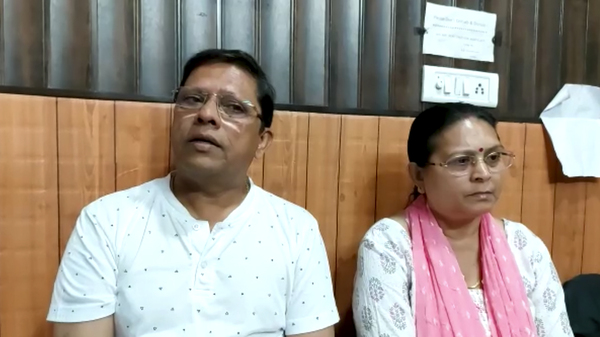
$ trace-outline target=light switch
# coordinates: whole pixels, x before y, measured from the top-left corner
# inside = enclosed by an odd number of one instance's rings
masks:
[[[456,77],[456,84],[454,94],[457,96],[461,95],[461,91],[463,87],[463,82],[462,78],[458,77],[457,79]]]
[[[449,76],[444,79],[444,92],[445,94],[449,94],[453,93],[454,89],[454,85],[455,79],[454,77]]]
[[[494,108],[498,105],[499,78],[498,74],[462,69],[423,65],[421,101],[426,102],[437,103],[456,102],[461,102],[473,104],[478,106]]]
[[[441,90],[443,87],[444,83],[442,78],[438,78],[436,82],[435,87],[436,89]]]
[[[471,92],[471,87],[469,79],[465,79],[467,78],[463,79],[463,96],[469,96]]]

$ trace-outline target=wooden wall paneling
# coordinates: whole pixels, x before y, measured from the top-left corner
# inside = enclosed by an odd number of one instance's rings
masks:
[[[584,83],[586,76],[586,70],[587,28],[588,23],[587,18],[588,13],[587,9],[588,5],[588,0],[571,0],[573,1],[564,0],[563,21],[562,48],[561,53],[562,57],[561,76],[563,83]]]
[[[600,86],[600,10],[600,2],[596,1],[588,1],[588,22],[586,42],[587,49],[586,50],[586,78],[585,83],[591,85]]]
[[[4,29],[3,24],[0,24],[0,84],[5,84],[5,72],[6,64],[5,60],[4,43]],[[4,21],[4,5],[0,6],[0,18]]]
[[[263,187],[267,190],[287,200],[303,207],[306,205],[307,163],[308,141],[308,127],[309,115],[305,113],[295,113],[284,111],[277,111],[274,117],[272,128],[274,134],[274,138],[270,147],[265,154],[264,162]]]
[[[180,20],[179,24],[181,30],[179,38],[180,39],[179,52],[180,59],[178,65],[177,71],[181,72],[181,70],[186,61],[194,54],[202,50],[210,48],[217,48],[218,39],[218,15],[217,0],[198,1],[196,0],[179,0],[179,16]],[[178,75],[179,80],[181,75]]]
[[[138,93],[146,96],[163,97],[171,97],[171,91],[177,87],[178,72],[180,68],[177,64],[177,56],[178,39],[174,38],[178,34],[177,9],[177,1],[145,0],[139,1],[137,10],[139,38],[138,67]]]
[[[51,336],[49,325],[45,321],[60,254],[81,208],[101,195],[136,185],[168,173],[170,128],[172,115],[171,105],[6,95],[0,95],[0,105],[4,108],[0,119],[0,201],[0,334],[8,336]],[[353,336],[351,304],[357,247],[367,229],[378,219],[395,213],[404,206],[412,186],[406,171],[406,144],[412,118],[297,113],[284,111],[276,113],[273,127],[275,138],[263,161],[253,162],[250,174],[256,182],[264,177],[265,188],[309,210],[319,221],[334,279],[337,302],[342,321],[338,327],[338,335]],[[595,257],[600,253],[596,240],[600,233],[600,179],[571,179],[564,177],[549,140],[541,124],[498,123],[498,132],[506,148],[515,152],[517,158],[506,179],[503,195],[494,213],[523,223],[533,230],[551,250],[561,278],[566,280],[582,272],[600,273],[600,264]],[[567,62],[578,62],[583,56],[566,53]],[[570,64],[579,75],[594,79],[581,70],[581,65]],[[582,9],[576,6],[568,11]]]
[[[600,238],[600,179],[595,178],[586,182],[586,194],[585,207],[584,228],[581,273],[595,273],[600,274],[600,247],[598,243],[598,238]]]
[[[291,65],[292,27],[293,1],[289,0],[259,0],[260,8],[260,22],[259,49],[258,56],[261,65],[277,92],[277,103],[284,104],[289,104],[291,96]]]
[[[538,17],[536,51],[537,55],[536,62],[536,72],[534,105],[534,109],[537,114],[541,113],[550,102],[561,87],[561,49],[562,43],[561,39],[563,0],[556,0],[554,1],[538,1]]]
[[[115,138],[116,190],[123,190],[165,175],[169,172],[171,109],[171,105],[160,104],[121,102],[115,102]]]
[[[331,272],[335,282],[337,237],[338,189],[341,124],[341,115],[311,113],[309,119],[308,155],[307,162],[307,177],[306,208],[319,222],[321,234],[326,245]]]
[[[586,201],[586,182],[580,179],[572,179],[565,177],[562,173],[562,167],[557,165],[557,176],[554,211],[554,231],[552,252],[557,269],[563,281],[571,278],[581,272]],[[585,79],[585,60],[587,20],[582,20],[587,14],[587,0],[574,0],[572,1],[564,1],[563,28],[561,76],[563,83],[583,83]]]
[[[354,275],[356,270],[358,246],[365,233],[375,221],[375,209],[377,162],[378,132],[379,123],[377,117],[353,116],[342,116],[338,208],[338,229],[336,273],[336,286],[335,291],[337,304],[342,321],[338,327],[340,336],[352,336],[353,330],[351,306]]]
[[[390,109],[409,111],[421,111],[421,72],[423,58],[421,53],[422,37],[414,32],[415,27],[420,27],[422,24],[423,9],[420,1],[396,1],[394,5],[393,17],[394,37],[391,41],[392,48],[390,82]]]
[[[93,0],[91,19],[92,35],[94,39],[92,46],[95,62],[91,64],[93,71],[93,90],[97,91],[117,93],[137,93],[138,82],[137,77],[137,67],[139,60],[137,51],[139,38],[135,17],[137,15],[134,1],[108,0]]]
[[[222,2],[221,14],[223,22],[221,35],[222,43],[222,47],[228,49],[237,49],[242,50],[252,55],[257,55],[258,49],[256,45],[258,24],[257,26],[256,22],[258,10],[256,0],[230,0]]]
[[[44,15],[46,2],[37,0],[3,0],[1,4],[3,16],[0,21],[2,27],[3,39],[2,51],[4,62],[3,67],[4,79],[3,84],[11,86],[38,87],[45,87],[46,83],[44,39]]]
[[[555,189],[554,220],[552,248],[553,259],[562,281],[565,281],[581,273],[583,246],[583,242],[586,206],[586,182],[579,179],[571,179],[567,178],[562,175],[562,167],[557,164],[557,180]]]
[[[361,46],[362,41],[361,36],[363,24],[362,15],[362,4],[361,0],[331,0],[330,5],[331,16],[330,20],[329,43],[330,60],[329,65],[329,105],[344,108],[356,108],[358,105],[360,88],[359,85],[359,78]]]
[[[540,0],[529,0],[527,1],[514,1],[512,11],[512,26],[510,40],[510,63],[507,80],[505,83],[508,87],[506,110],[503,111],[503,116],[516,118],[521,117],[537,117],[541,111],[535,111],[535,87],[537,66],[536,59],[537,54],[538,14],[539,4]]]
[[[555,185],[556,177],[557,160],[550,141],[542,125],[540,124],[526,124],[526,138],[524,155],[522,201],[521,216],[521,222],[541,238],[550,251],[552,247],[554,220]]]
[[[497,18],[496,31],[501,33],[502,37],[502,44],[494,48],[494,63],[486,63],[487,72],[493,72],[498,74],[500,79],[500,83],[498,95],[498,106],[496,110],[500,116],[504,114],[508,107],[508,102],[509,98],[508,93],[510,73],[511,38],[513,28],[519,30],[512,25],[512,10],[514,0],[495,1],[491,0],[484,2],[484,11],[497,14]]]
[[[385,110],[389,109],[390,103],[390,71],[392,67],[393,37],[394,0],[382,0],[377,2],[369,1],[364,2],[363,19],[363,41],[361,51],[360,61],[359,84],[360,88],[359,93],[360,97],[359,102],[359,107],[369,109]]]
[[[58,194],[59,204],[60,248],[59,253],[62,255],[75,223],[83,207],[102,196],[115,191],[115,130],[114,101],[101,101],[58,98],[57,105],[58,143],[58,175],[59,187]]]
[[[0,293],[0,336],[51,336],[50,325],[45,321],[58,265],[58,228],[57,135],[56,98],[7,95],[0,95],[0,105],[2,109],[0,116]]]
[[[45,37],[47,60],[47,83],[49,88],[74,89],[89,89],[91,82],[91,74],[89,65],[93,63],[92,54],[92,38],[89,27],[91,11],[91,1],[65,0],[51,0],[49,6],[48,21],[48,31]]]
[[[600,179],[590,179],[586,183],[586,197],[584,235],[582,266],[582,273],[600,273],[600,261],[597,256],[600,256],[600,245],[598,245],[598,238],[600,238]],[[596,86],[600,86],[600,2],[596,1],[588,1],[588,10],[586,62],[586,74],[585,83]]]
[[[379,117],[379,124],[378,152],[377,167],[376,219],[392,216],[403,209],[407,204],[414,185],[413,185],[408,172],[408,165],[407,144],[409,132],[413,119],[409,118]]]
[[[292,60],[291,64],[292,70],[292,103],[299,105],[327,105],[328,99],[328,84],[329,52],[327,47],[329,43],[329,24],[330,20],[329,13],[330,0],[304,0],[302,1],[293,1],[294,7],[293,11]]]
[[[60,88],[75,89],[90,93],[94,91],[149,95],[157,99],[166,99],[179,78],[183,63],[194,53],[209,48],[241,48],[256,56],[279,90],[278,103],[327,107],[333,112],[336,108],[389,109],[415,113],[421,109],[420,90],[422,63],[495,72],[501,76],[498,115],[511,118],[536,117],[564,82],[565,75],[579,71],[563,62],[563,55],[575,52],[562,47],[563,36],[575,26],[579,33],[575,40],[563,39],[569,46],[582,41],[588,48],[581,55],[588,60],[585,82],[591,84],[598,69],[598,8],[597,1],[581,0],[503,0],[431,0],[436,3],[484,11],[497,14],[497,31],[501,33],[503,43],[495,48],[495,62],[491,63],[421,55],[422,37],[414,31],[422,25],[426,0],[385,0],[375,1],[353,0],[234,0],[222,2],[215,0],[142,1],[94,0],[85,1],[67,0],[3,0],[1,8],[0,42],[0,84],[33,88]]]
[[[522,194],[523,182],[523,168],[525,152],[525,124],[509,123],[498,123],[497,130],[503,145],[507,149],[511,151],[515,154],[515,158],[513,166],[505,173],[505,177],[502,195],[493,212],[497,216],[505,218],[514,221],[521,221]]]

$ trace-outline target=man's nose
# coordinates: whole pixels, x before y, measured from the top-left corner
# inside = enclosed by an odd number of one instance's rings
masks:
[[[217,98],[213,95],[208,98],[208,99],[203,105],[196,113],[196,122],[200,124],[207,124],[220,125],[221,121],[220,115],[218,107]]]

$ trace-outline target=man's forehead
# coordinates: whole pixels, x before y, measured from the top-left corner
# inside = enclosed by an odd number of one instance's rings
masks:
[[[237,95],[248,95],[256,93],[256,81],[251,75],[244,70],[232,64],[220,63],[215,63],[201,66],[195,69],[190,75],[185,84],[187,86],[199,87],[203,89],[221,93],[227,93]]]
[[[245,70],[233,64],[221,63],[211,63],[198,67],[192,71],[186,82],[193,82],[205,80],[216,81],[222,81],[224,82],[233,81],[237,82],[242,81],[254,82],[254,77]]]

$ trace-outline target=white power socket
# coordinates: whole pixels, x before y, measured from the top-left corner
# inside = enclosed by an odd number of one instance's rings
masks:
[[[467,103],[483,107],[495,108],[498,104],[498,100],[499,78],[498,74],[461,69],[424,65],[423,69],[422,92],[422,102],[442,103],[459,102]]]

